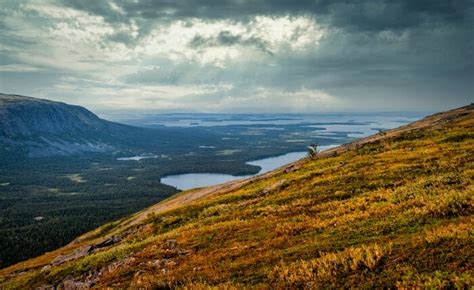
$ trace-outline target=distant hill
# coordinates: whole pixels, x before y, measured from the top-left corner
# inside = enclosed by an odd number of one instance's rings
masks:
[[[16,95],[10,95],[0,94],[0,142],[2,146],[0,154],[6,154],[25,155],[29,157],[42,157],[60,155],[69,155],[87,152],[103,152],[113,150],[124,139],[119,136],[128,133],[135,128],[106,121],[99,118],[94,114],[83,107],[45,100]]]
[[[108,153],[122,150],[127,151],[146,151],[147,148],[162,149],[180,139],[184,134],[164,128],[160,129],[149,129],[120,124],[101,119],[93,113],[82,107],[63,103],[17,95],[0,94],[0,158],[68,156],[92,152],[101,153]]]
[[[321,288],[450,288],[469,289],[474,285],[474,251],[472,234],[474,213],[474,105],[430,116],[406,126],[380,133],[318,154],[312,159],[307,158],[264,175],[207,188],[186,191],[127,218],[108,224],[80,237],[65,247],[0,271],[0,289],[54,289],[123,288],[140,289],[171,288],[206,289],[213,286],[217,289],[268,288],[284,289]]]

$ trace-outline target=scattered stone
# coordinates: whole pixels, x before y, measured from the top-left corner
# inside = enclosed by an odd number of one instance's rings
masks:
[[[59,290],[87,290],[91,288],[91,284],[87,282],[76,281],[71,279],[65,279],[60,283],[56,289]]]
[[[38,216],[33,218],[35,219],[33,220],[37,221],[41,221],[45,218],[42,216]]]
[[[40,272],[43,274],[45,274],[49,273],[51,269],[51,265],[47,265],[43,267]]]
[[[105,266],[101,269],[101,272],[109,272],[107,273],[113,272],[119,268],[122,267],[128,267],[132,265],[135,261],[136,259],[133,257],[126,257],[125,259],[121,260]]]
[[[283,180],[279,180],[279,181],[263,189],[262,193],[265,194],[267,194],[276,189],[280,187],[286,183],[286,181],[284,178]]]
[[[166,243],[166,248],[171,250],[176,249],[177,245],[177,243],[176,239],[169,239],[171,240],[167,240]]]
[[[64,255],[57,256],[51,263],[52,266],[56,266],[68,261],[74,260],[87,255],[92,252],[94,248],[92,246],[88,245],[80,248],[68,254]]]
[[[120,236],[112,236],[112,237],[105,240],[95,245],[94,248],[101,248],[113,245],[121,241],[122,240]]]
[[[92,253],[94,250],[113,245],[121,241],[123,239],[119,236],[113,236],[97,244],[84,246],[68,254],[64,255],[57,256],[50,264],[50,265],[55,266],[59,265],[65,262],[77,259]]]
[[[296,169],[297,168],[293,165],[286,167],[284,171],[286,173],[294,172]]]
[[[151,261],[148,261],[147,264],[149,266],[157,268],[163,267],[165,264],[164,260],[155,260]]]

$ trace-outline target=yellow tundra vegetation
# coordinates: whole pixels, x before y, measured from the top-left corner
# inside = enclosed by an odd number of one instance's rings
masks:
[[[0,289],[70,286],[89,288],[186,288],[190,289],[295,288],[397,287],[402,288],[456,288],[465,289],[474,287],[473,273],[474,247],[473,239],[474,157],[474,109],[472,105],[460,109],[431,116],[412,125],[384,133],[326,152],[263,176],[216,187],[185,192],[133,216],[102,227],[79,238],[65,248],[0,271]],[[59,256],[66,255],[87,245],[94,245],[113,236],[121,238],[109,246],[97,247],[85,255],[59,263],[51,262]]]

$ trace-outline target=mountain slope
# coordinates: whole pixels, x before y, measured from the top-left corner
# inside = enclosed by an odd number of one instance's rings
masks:
[[[44,133],[59,135],[67,133],[85,133],[99,129],[103,129],[108,125],[91,112],[84,108],[51,101],[15,95],[8,95],[0,94],[1,121],[1,133],[12,136],[19,135],[35,135]]]
[[[473,243],[474,141],[474,105],[434,115],[409,125],[373,136],[321,153],[314,159],[305,159],[265,175],[212,187],[184,192],[130,217],[104,226],[77,239],[66,247],[0,271],[0,287],[18,289],[37,287],[135,288],[183,287],[204,288],[210,286],[233,287],[291,288],[380,287],[385,286],[410,287],[473,287],[474,251]]]
[[[121,149],[129,149],[135,145],[153,145],[159,141],[149,137],[159,137],[160,131],[129,126],[111,122],[101,119],[85,108],[52,101],[16,95],[0,94],[0,156],[10,156],[8,155],[35,157],[65,156],[89,152],[108,152]]]

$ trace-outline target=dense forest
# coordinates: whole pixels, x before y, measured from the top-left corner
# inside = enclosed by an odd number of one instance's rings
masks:
[[[1,179],[0,190],[0,267],[35,256],[63,245],[67,243],[80,234],[105,222],[119,218],[155,203],[178,191],[174,188],[161,184],[159,177],[151,178],[137,174],[135,178],[128,178],[126,170],[98,170],[94,172],[82,164],[86,162],[82,159],[76,163],[44,160],[44,163],[26,167],[21,170],[12,170],[4,165],[0,170]],[[61,164],[68,164],[63,170]]]

